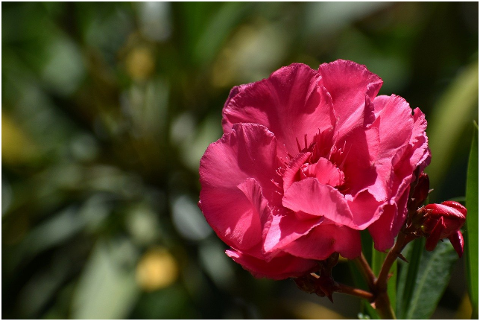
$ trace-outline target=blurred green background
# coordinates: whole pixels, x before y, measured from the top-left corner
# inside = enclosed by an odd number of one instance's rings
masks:
[[[257,280],[224,255],[225,245],[213,234],[196,205],[199,193],[198,164],[206,147],[221,136],[221,110],[232,86],[262,79],[281,66],[300,61],[316,69],[319,64],[342,58],[362,63],[385,80],[380,94],[399,94],[426,113],[433,160],[427,171],[431,178],[431,203],[465,196],[466,166],[474,119],[478,118],[478,3],[381,3],[314,3],[168,3],[164,2],[106,3],[2,3],[2,318],[357,318],[360,300],[334,293],[334,302],[298,291],[293,281]],[[457,262],[453,277],[433,317],[437,318],[461,318],[470,316],[463,271],[463,259]],[[350,283],[347,264],[339,263],[334,272],[338,279]]]

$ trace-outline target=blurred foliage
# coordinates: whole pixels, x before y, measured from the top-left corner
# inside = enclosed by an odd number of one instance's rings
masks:
[[[305,3],[177,3],[158,2],[112,3],[72,2],[26,3],[2,2],[2,318],[357,318],[360,301],[335,293],[335,304],[299,291],[291,281],[256,280],[224,255],[225,246],[215,236],[196,205],[199,191],[198,162],[206,147],[221,136],[221,109],[232,86],[265,78],[273,71],[292,62],[303,62],[315,68],[321,63],[343,58],[363,64],[383,78],[382,94],[399,94],[426,113],[430,128],[436,128],[430,137],[447,157],[432,174],[435,189],[431,202],[465,196],[466,167],[473,119],[478,119],[478,3],[311,2]],[[466,292],[464,276],[456,272],[433,317],[453,317],[469,307],[463,299]],[[352,285],[347,264],[341,263],[335,268],[336,278]],[[442,140],[442,128],[449,129],[447,142]],[[449,128],[448,115],[455,115],[454,126]]]

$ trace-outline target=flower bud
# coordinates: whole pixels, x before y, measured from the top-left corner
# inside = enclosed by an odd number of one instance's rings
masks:
[[[409,209],[411,209],[415,210],[422,205],[422,204],[427,198],[430,190],[429,189],[429,178],[427,174],[423,172],[418,176],[418,178],[414,186],[412,186],[413,189],[411,195],[411,199],[409,203]]]
[[[423,216],[423,221],[421,227],[422,234],[427,237],[426,246],[427,251],[431,251],[435,248],[438,241],[448,237],[460,258],[463,253],[464,241],[460,229],[466,220],[467,210],[464,206],[457,202],[453,201],[446,201],[439,204],[429,204],[419,209],[418,213]]]

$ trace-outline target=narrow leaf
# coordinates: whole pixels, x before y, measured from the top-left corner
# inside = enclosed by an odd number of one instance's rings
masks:
[[[421,258],[420,263],[421,269],[418,270],[417,276],[415,282],[415,286],[409,306],[405,318],[410,319],[426,319],[430,317],[434,311],[449,281],[454,265],[458,258],[457,254],[448,240],[444,240],[443,242],[439,242],[435,250],[431,252],[424,251]]]
[[[397,301],[396,311],[398,318],[404,318],[413,294],[416,279],[424,246],[425,240],[423,237],[410,243],[402,253],[409,262],[401,262],[401,267],[398,280]]]
[[[437,102],[429,119],[428,129],[429,145],[434,161],[429,166],[427,171],[429,175],[431,186],[440,186],[451,164],[454,154],[460,152],[461,141],[464,141],[464,130],[478,109],[478,62],[473,62],[459,73],[451,84]],[[467,144],[464,149],[469,149]]]
[[[373,246],[373,242],[371,237],[367,230],[363,231],[360,231],[361,237],[362,247],[362,251],[367,261],[371,267],[372,261],[372,252]],[[354,282],[355,286],[365,290],[369,290],[367,283],[363,275],[360,271],[357,265],[353,261],[349,261],[349,265]],[[362,300],[362,304],[360,313],[358,317],[365,318],[380,319],[380,317],[374,308],[370,304],[367,300]]]
[[[371,266],[372,263],[372,251],[374,251],[373,245],[373,241],[371,236],[367,230],[362,230],[364,231],[360,231],[362,246],[362,251],[367,261]]]
[[[366,281],[356,265],[353,261],[349,260],[348,262],[351,273],[354,280],[355,287],[363,289],[368,290],[367,282]],[[359,318],[364,319],[368,318],[377,319],[381,319],[376,311],[376,310],[371,307],[370,303],[366,300],[362,300],[362,304],[361,309],[359,314]]]
[[[395,312],[396,303],[397,299],[396,292],[397,294],[397,276],[398,270],[397,263],[398,265],[398,260],[393,263],[393,264],[389,272],[393,275],[389,278],[387,286],[387,292],[390,300],[390,304]]]
[[[72,299],[71,316],[74,319],[121,319],[127,317],[129,312],[136,300],[139,293],[135,280],[135,275],[132,270],[128,270],[124,268],[119,260],[122,256],[126,256],[125,249],[120,243],[107,242],[100,239],[96,245],[86,266],[83,271]]]
[[[387,255],[387,253],[380,252],[374,249],[372,251],[372,270],[377,277],[381,269],[383,263]]]
[[[465,240],[466,244],[465,246],[466,268],[467,272],[466,275],[467,279],[468,291],[472,306],[472,318],[477,319],[478,317],[478,272],[479,274],[478,267],[478,126],[475,124],[469,159],[467,174],[466,199],[467,214]]]

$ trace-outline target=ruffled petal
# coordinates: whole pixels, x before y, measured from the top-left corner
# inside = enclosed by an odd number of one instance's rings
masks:
[[[264,239],[264,250],[268,258],[280,251],[286,246],[297,239],[307,234],[312,229],[320,224],[325,218],[307,214],[299,215],[290,211],[286,211],[283,215],[272,215]]]
[[[314,215],[323,216],[338,224],[341,224],[356,229],[358,229],[355,219],[347,204],[345,197],[337,190],[331,186],[320,184],[316,178],[306,178],[306,179],[293,183],[289,189],[285,193],[283,199],[283,205],[288,208],[296,212],[300,211]]]
[[[412,134],[413,126],[413,121],[412,110],[407,102],[401,97],[394,95],[389,96],[377,96],[374,101],[375,109],[378,110],[376,119],[372,126],[378,128],[379,140],[379,144],[376,144],[376,149],[370,149],[374,160],[389,158],[392,158],[398,149],[409,144],[410,138]]]
[[[322,157],[316,163],[307,165],[302,168],[303,174],[307,177],[315,177],[322,184],[334,186],[338,186],[344,184],[344,175],[342,171],[337,168],[334,164],[327,159]]]
[[[316,261],[298,258],[288,254],[280,255],[267,262],[267,261],[253,257],[240,251],[234,250],[227,250],[226,254],[236,262],[242,265],[242,267],[252,273],[255,277],[260,278],[265,277],[277,280],[285,279],[291,277],[298,277],[314,269],[317,265]]]
[[[374,247],[379,251],[385,251],[393,246],[395,238],[398,234],[405,221],[407,213],[407,204],[409,192],[409,188],[401,188],[399,195],[393,200],[390,203],[383,206],[383,212],[377,221],[373,222],[368,228],[368,230],[371,235],[374,242]]]
[[[359,228],[363,229],[367,227],[377,220],[382,214],[382,210],[381,205],[385,203],[384,201],[379,201],[370,193],[368,189],[363,190],[365,191],[360,192],[353,198],[347,198],[348,205],[355,218],[355,221]]]
[[[345,187],[342,193],[354,196],[359,192],[363,191],[367,187],[372,186],[375,182],[377,178],[377,172],[371,157],[370,146],[370,142],[376,139],[375,131],[371,130],[368,135],[363,128],[358,127],[350,132],[340,140],[335,143],[336,148],[342,151],[341,156],[336,157],[335,154],[332,158],[337,165],[343,172],[345,176]],[[378,200],[385,200],[387,197],[383,188],[371,194]]]
[[[343,226],[339,226],[335,224],[320,224],[320,225],[311,230],[307,235],[303,236],[285,247],[285,252],[289,253],[295,256],[308,259],[323,260],[329,257],[332,253],[337,252],[345,258],[352,259],[359,256],[361,252],[361,240],[359,231]]]
[[[414,126],[410,142],[413,152],[411,158],[411,163],[414,168],[419,167],[420,172],[422,172],[424,168],[430,164],[431,157],[431,153],[428,144],[428,138],[426,134],[427,122],[423,113],[419,108],[415,108],[413,117],[414,119]]]
[[[269,212],[267,195],[274,202],[275,190],[276,186],[270,181],[275,173],[275,158],[276,142],[274,136],[263,126],[251,124],[235,125],[231,133],[225,135],[218,141],[210,145],[201,160],[200,167],[200,182],[202,186],[199,205],[206,219],[220,238],[226,243],[239,249],[246,250],[260,242],[264,223]]]
[[[244,250],[251,248],[261,241],[262,226],[261,225],[261,215],[265,216],[265,213],[259,213],[256,207],[240,188],[236,190],[215,189],[202,191],[200,195],[201,200],[199,205],[207,221],[222,240],[228,244]],[[259,189],[257,188],[255,198],[263,198]],[[246,188],[247,182],[239,187]]]
[[[392,223],[394,216],[397,211],[397,207],[394,205],[390,205],[388,204],[383,206],[383,212],[379,219],[369,226],[368,230],[371,235],[374,242],[374,246],[376,250],[383,252],[392,247],[394,242],[395,235],[392,235]]]
[[[224,134],[221,139],[209,146],[201,159],[199,171],[202,188],[217,188],[234,189],[247,178],[255,178],[262,188],[264,195],[270,200],[276,193],[277,188],[271,180],[278,176],[276,172],[277,167],[276,152],[276,147],[277,143],[273,133],[263,126],[255,124],[236,124],[228,134]]]
[[[331,63],[325,63],[319,66],[319,72],[322,77],[322,83],[330,94],[332,98],[334,108],[334,112],[338,120],[336,137],[343,137],[346,133],[359,126],[363,127],[374,120],[373,106],[365,103],[367,97],[371,100],[377,95],[383,82],[378,76],[372,73],[363,65],[358,64],[352,61],[342,60],[337,60]]]
[[[225,133],[229,132],[235,123],[255,123],[264,125],[275,134],[278,141],[279,156],[284,157],[288,154],[294,155],[298,152],[297,141],[303,141],[305,134],[308,139],[312,140],[316,133],[332,127],[334,123],[334,117],[331,99],[325,89],[318,85],[319,77],[318,72],[303,64],[295,63],[276,71],[268,78],[258,82],[237,87],[233,89],[224,107],[222,124]]]

